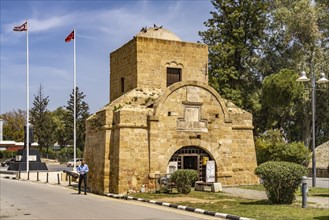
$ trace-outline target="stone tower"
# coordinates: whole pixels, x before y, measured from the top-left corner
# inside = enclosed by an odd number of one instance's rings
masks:
[[[180,38],[170,31],[160,27],[144,28],[129,42],[110,54],[110,103],[87,119],[87,126],[84,157],[90,167],[89,182],[93,192],[100,193],[108,192],[115,193],[125,193],[129,190],[139,190],[143,184],[148,188],[154,187],[154,178],[172,172],[177,169],[194,169],[198,171],[200,181],[209,181],[206,170],[208,161],[212,161],[214,165],[213,181],[220,182],[224,185],[253,184],[258,183],[258,178],[253,174],[256,167],[256,159],[253,135],[252,114],[238,108],[232,103],[221,98],[215,90],[208,85],[208,45],[197,43],[183,42]]]

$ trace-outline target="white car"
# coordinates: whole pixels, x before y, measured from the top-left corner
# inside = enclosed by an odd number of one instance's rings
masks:
[[[74,165],[74,159],[71,159],[71,160],[67,162],[67,167],[73,167]],[[81,162],[83,159],[81,158],[76,158],[76,166],[79,166]]]

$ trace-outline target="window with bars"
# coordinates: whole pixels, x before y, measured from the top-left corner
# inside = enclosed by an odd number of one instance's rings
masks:
[[[167,68],[167,87],[177,82],[181,81],[181,69],[177,68]]]

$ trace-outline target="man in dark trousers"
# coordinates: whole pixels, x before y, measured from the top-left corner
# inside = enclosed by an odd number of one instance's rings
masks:
[[[77,171],[79,174],[79,178],[78,191],[79,189],[78,194],[82,193],[81,192],[81,185],[83,179],[84,182],[84,194],[87,195],[86,191],[87,185],[87,174],[89,170],[88,165],[84,163],[84,160],[82,160],[80,166],[77,167]]]

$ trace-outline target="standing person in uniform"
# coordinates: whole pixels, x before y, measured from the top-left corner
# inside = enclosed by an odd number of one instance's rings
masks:
[[[81,192],[81,185],[83,179],[84,182],[84,194],[87,195],[86,191],[87,185],[87,175],[89,170],[88,165],[84,163],[84,160],[82,160],[80,166],[78,166],[77,171],[79,174],[79,178],[78,191],[79,189],[78,194],[82,193]]]

